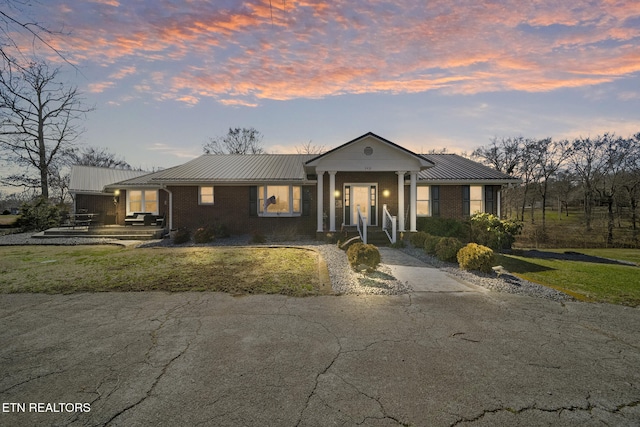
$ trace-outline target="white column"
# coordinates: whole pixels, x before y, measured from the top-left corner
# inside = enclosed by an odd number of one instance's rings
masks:
[[[329,228],[330,226],[329,232],[335,232],[335,179],[336,171],[329,171],[329,190],[330,198],[329,196],[330,204],[330,223]]]
[[[417,200],[417,187],[416,189],[417,181],[417,172],[411,172],[410,175],[410,232],[416,232],[416,222]]]
[[[497,214],[498,218],[501,218],[501,195],[502,189],[500,188],[497,192]]]
[[[317,232],[323,232],[323,179],[324,171],[317,171]]]
[[[405,232],[405,224],[404,201],[404,175],[407,171],[399,171],[395,173],[398,175],[398,232]]]

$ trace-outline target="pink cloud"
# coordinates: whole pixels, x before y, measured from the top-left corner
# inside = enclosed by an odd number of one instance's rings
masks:
[[[512,90],[535,92],[602,84],[640,71],[638,48],[640,29],[629,23],[640,18],[640,2],[631,1],[603,1],[595,4],[541,0],[523,3],[516,0],[497,2],[487,0],[462,4],[445,0],[425,2],[407,0],[395,2],[338,0],[330,3],[308,0],[282,2],[263,0],[246,1],[228,8],[207,3],[185,1],[177,8],[167,0],[145,7],[136,4],[104,0],[95,4],[105,16],[104,23],[81,19],[68,24],[74,28],[73,38],[55,41],[78,64],[92,63],[112,68],[109,82],[94,83],[92,91],[110,87],[126,77],[138,80],[134,87],[159,99],[172,99],[191,104],[204,97],[211,97],[226,105],[256,105],[262,99],[318,98],[347,93],[409,93],[437,90],[454,93]],[[143,70],[162,69],[162,77],[150,78]],[[64,14],[70,21],[84,14]]]

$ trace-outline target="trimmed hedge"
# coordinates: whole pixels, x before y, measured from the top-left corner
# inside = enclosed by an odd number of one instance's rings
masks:
[[[347,254],[348,261],[352,268],[356,268],[360,265],[364,265],[368,267],[368,269],[373,270],[377,267],[381,260],[380,254],[378,249],[375,245],[360,243],[353,243],[348,249],[346,254]]]
[[[438,243],[442,238],[443,237],[435,236],[427,234],[427,236],[424,242],[424,249],[427,254],[434,256],[436,255],[436,247]]]
[[[426,238],[429,237],[429,234],[425,232],[421,231],[411,234],[410,238],[410,242],[414,247],[419,248],[423,248],[425,243]]]
[[[461,269],[468,270],[476,270],[487,273],[491,273],[495,260],[494,252],[491,248],[473,243],[469,243],[469,244],[460,249],[457,254],[457,260]]]
[[[450,262],[456,262],[457,260],[456,256],[458,252],[464,245],[458,239],[451,237],[442,237],[438,242],[435,247],[435,251],[437,258],[443,261]]]

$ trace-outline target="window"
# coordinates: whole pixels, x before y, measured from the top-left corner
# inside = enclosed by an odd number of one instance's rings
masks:
[[[210,186],[209,187],[205,186],[203,187],[199,187],[199,204],[202,205],[210,205],[214,204],[214,187]]]
[[[483,212],[483,186],[462,186],[463,192],[462,198],[463,200],[463,216],[469,216],[474,213],[479,212]]]
[[[274,215],[275,216],[293,216],[301,214],[302,209],[301,190],[301,186],[279,185],[258,186],[258,211],[259,215],[266,216]]]
[[[430,216],[430,186],[418,186],[416,190],[417,190],[417,201],[416,212],[418,216]]]
[[[158,214],[158,190],[129,190],[127,193],[127,213],[142,212],[147,212],[155,214]]]

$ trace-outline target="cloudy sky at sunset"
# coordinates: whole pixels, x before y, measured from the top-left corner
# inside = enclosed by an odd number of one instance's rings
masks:
[[[640,132],[640,2],[636,0],[569,1],[473,0],[318,1],[238,0],[141,0],[43,0],[40,6],[28,8],[32,17],[48,28],[70,33],[49,40],[78,70],[65,65],[68,79],[84,93],[87,102],[96,107],[86,121],[83,142],[112,149],[133,165],[146,168],[176,165],[200,154],[207,138],[224,135],[229,127],[256,127],[263,135],[268,152],[295,152],[294,146],[309,142],[331,148],[370,131],[417,152],[446,147],[451,152],[470,151],[494,138],[511,136],[569,138],[612,132],[625,136]],[[60,60],[48,52],[51,61]]]

